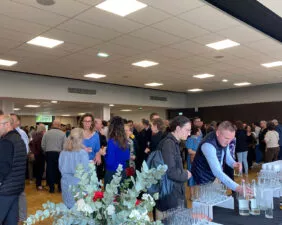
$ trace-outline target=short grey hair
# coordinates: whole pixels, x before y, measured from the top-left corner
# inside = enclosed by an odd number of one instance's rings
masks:
[[[2,122],[6,122],[10,123],[11,127],[12,125],[13,127],[14,121],[10,115],[2,115]]]
[[[229,121],[224,121],[220,123],[218,127],[218,130],[227,130],[231,132],[235,132],[236,130],[236,126]]]
[[[40,124],[37,126],[37,130],[36,133],[39,133],[47,131],[46,130],[46,128],[44,124]]]

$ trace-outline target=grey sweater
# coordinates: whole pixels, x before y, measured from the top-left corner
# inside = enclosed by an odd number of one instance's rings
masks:
[[[44,135],[42,139],[41,145],[44,152],[51,152],[49,151],[61,152],[63,149],[64,143],[66,139],[66,134],[59,129],[53,128],[51,130],[47,131]]]

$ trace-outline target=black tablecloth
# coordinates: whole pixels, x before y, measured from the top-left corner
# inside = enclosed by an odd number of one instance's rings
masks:
[[[227,209],[218,207],[214,207],[213,212],[213,218],[214,218],[213,222],[225,225],[282,225],[282,210],[279,209],[279,200],[275,198],[274,203],[274,212],[273,210],[274,217],[273,219],[269,219],[265,218],[265,212],[263,211],[262,210],[261,215],[257,216],[251,216],[253,215],[245,216],[239,216],[237,212],[234,210]]]

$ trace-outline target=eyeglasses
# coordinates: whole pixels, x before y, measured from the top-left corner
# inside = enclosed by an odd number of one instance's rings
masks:
[[[83,123],[92,123],[94,121],[83,121]]]

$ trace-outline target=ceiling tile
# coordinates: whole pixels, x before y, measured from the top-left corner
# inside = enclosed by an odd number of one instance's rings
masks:
[[[168,14],[157,9],[155,9],[151,7],[148,7],[144,9],[146,10],[141,10],[134,13],[128,15],[127,18],[131,20],[133,20],[139,23],[147,25],[151,25],[152,24],[163,20],[169,17],[171,17],[172,16]]]
[[[161,48],[154,50],[151,52],[161,55],[163,55],[170,58],[179,59],[187,57],[191,55],[190,53],[176,49],[169,47],[161,47]]]
[[[110,43],[114,43],[128,48],[138,49],[144,52],[145,51],[147,51],[159,48],[160,46],[159,44],[155,44],[141,39],[130,35],[126,35],[115,39],[110,42]]]
[[[144,26],[144,25],[127,19],[126,17],[121,17],[117,15],[101,10],[97,8],[93,8],[89,10],[80,15],[77,16],[76,19],[90,23],[102,27],[109,28],[121,33],[127,33],[140,28]]]
[[[116,32],[116,31],[101,27],[91,24],[76,20],[70,20],[58,26],[58,29],[66,30],[80,35],[83,35],[95,38],[102,40],[109,40],[114,38],[120,35],[120,33]]]
[[[176,0],[173,1],[169,0],[141,0],[141,2],[145,3],[151,6],[162,10],[170,14],[175,15],[203,6],[205,3],[199,0],[188,0],[190,1]]]
[[[211,51],[213,51],[205,46],[199,44],[189,40],[176,44],[170,45],[169,47],[177,49],[184,51],[186,51],[195,54],[203,54]]]
[[[96,39],[91,37],[78,34],[70,32],[70,31],[56,29],[52,29],[42,34],[43,36],[55,39],[62,40],[69,43],[81,45],[79,46],[85,46],[87,47],[99,44],[100,42],[101,44],[101,40]]]
[[[89,52],[97,52],[95,53],[101,52],[105,52],[109,54],[110,55],[116,55],[114,54],[125,56],[131,56],[139,54],[144,51],[140,50],[131,48],[122,46],[117,44],[111,43],[104,43],[97,45],[91,48],[89,48]]]
[[[30,34],[25,33],[17,31],[4,28],[2,28],[0,34],[0,38],[6,39],[13,40],[17,42],[26,42],[33,38],[34,36]]]
[[[239,43],[244,44],[251,42],[262,40],[267,38],[267,36],[259,31],[245,24],[242,24],[241,26],[229,28],[216,32],[220,35]]]
[[[35,20],[34,22],[30,22],[24,21],[20,19],[12,18],[9,17],[4,15],[0,15],[0,27],[20,32],[22,33],[31,34],[35,36],[51,28],[49,28],[49,27],[37,24],[36,24]]]
[[[174,17],[163,21],[159,23],[152,25],[154,27],[158,29],[174,35],[188,39],[199,36],[209,33],[208,31],[190,23],[184,20],[180,19]]]
[[[38,3],[34,0],[12,0],[12,1],[23,4],[24,5],[33,7],[46,11],[51,12],[68,17],[72,17],[80,13],[88,8],[90,7],[86,5],[73,0],[60,0],[55,2],[55,4],[48,6],[47,7]]]
[[[131,33],[132,36],[138,37],[151,42],[163,45],[168,45],[182,40],[184,39],[179,37],[163,32],[158,30],[150,27],[147,27]]]
[[[236,26],[240,25],[240,22],[230,16],[215,8],[208,5],[201,7],[178,16],[188,21],[189,22],[205,29],[213,32],[232,27],[232,26]]]
[[[0,10],[0,14],[2,14],[10,17],[32,22],[33,22],[47,26],[53,26],[57,25],[61,23],[67,19],[67,17],[57,15],[57,14],[34,8],[34,7],[25,6],[21,4],[9,1],[2,1],[1,4]]]

